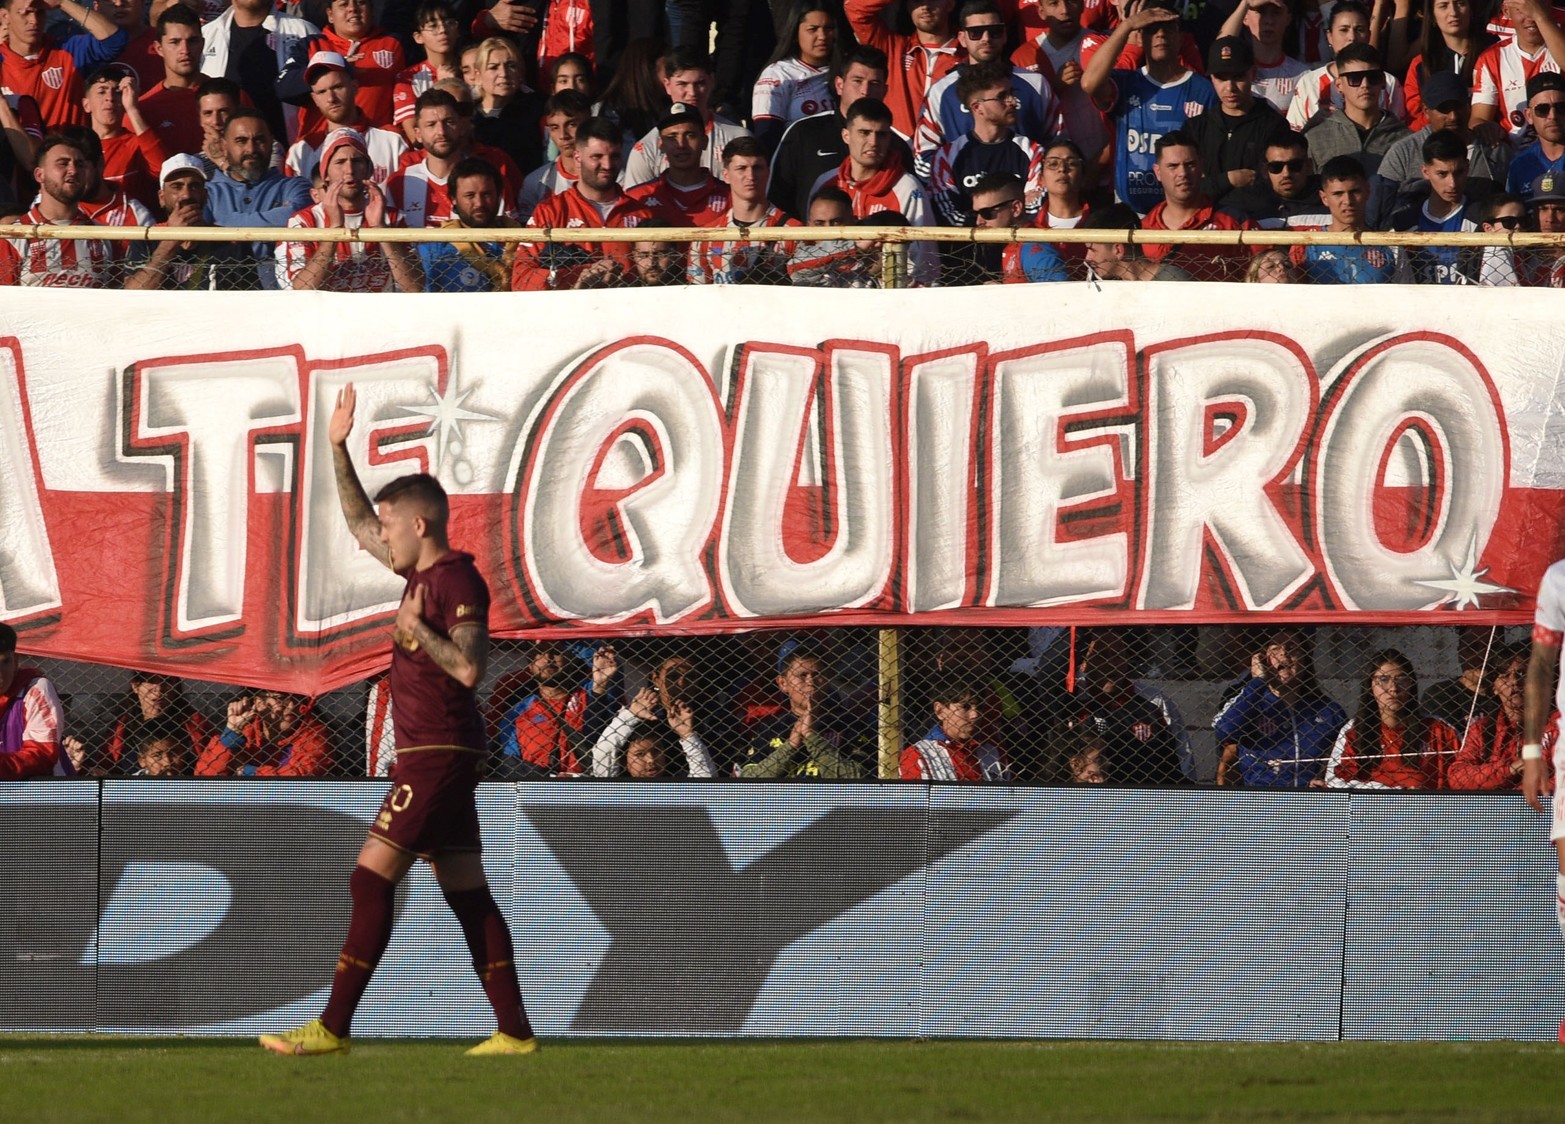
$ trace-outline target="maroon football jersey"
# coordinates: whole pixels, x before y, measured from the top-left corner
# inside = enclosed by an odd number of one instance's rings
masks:
[[[396,751],[435,747],[461,747],[481,751],[486,748],[485,731],[474,691],[447,674],[414,641],[395,634],[390,679]],[[435,633],[448,638],[455,627],[472,621],[486,627],[491,596],[469,553],[452,551],[426,570],[410,572],[405,597],[420,585],[424,591],[423,619]]]

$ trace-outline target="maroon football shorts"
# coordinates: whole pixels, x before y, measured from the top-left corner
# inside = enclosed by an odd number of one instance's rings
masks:
[[[391,786],[370,829],[370,834],[425,860],[445,851],[482,851],[480,829],[474,793],[482,771],[483,755],[472,751],[432,749],[400,753],[390,773]]]

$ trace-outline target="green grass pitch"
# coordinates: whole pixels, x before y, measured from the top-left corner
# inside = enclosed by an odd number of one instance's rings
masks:
[[[0,1036],[0,1121],[321,1121],[387,1124],[400,1121],[679,1121],[1071,1121],[1565,1121],[1565,1046],[1511,1043],[1441,1044],[1346,1043],[1272,1045],[1108,1042],[926,1041],[551,1042],[531,1057],[467,1059],[459,1042],[359,1040],[350,1055],[293,1060],[268,1055],[250,1040],[84,1036]]]

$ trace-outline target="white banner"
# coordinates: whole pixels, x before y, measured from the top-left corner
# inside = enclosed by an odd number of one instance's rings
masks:
[[[413,469],[434,471],[453,495],[455,544],[475,553],[495,592],[494,630],[503,634],[549,626],[709,631],[775,621],[1033,623],[1228,619],[1255,611],[1394,622],[1442,608],[1483,620],[1526,621],[1540,571],[1560,553],[1565,441],[1559,415],[1564,337],[1553,292],[1426,288],[1298,288],[1113,283],[854,293],[742,287],[480,296],[105,293],[7,290],[1,334],[0,614],[27,629],[30,650],[242,681],[264,674],[312,691],[354,679],[378,663],[402,583],[357,550],[339,515],[325,430],[333,399],[344,381],[360,388],[353,454],[369,491]]]

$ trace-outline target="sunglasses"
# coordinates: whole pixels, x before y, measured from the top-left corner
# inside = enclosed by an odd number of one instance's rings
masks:
[[[1349,87],[1356,88],[1363,86],[1366,82],[1371,86],[1382,86],[1385,81],[1385,72],[1377,69],[1342,73],[1340,76]]]
[[[1044,160],[1043,167],[1048,171],[1070,171],[1084,167],[1084,160],[1073,158],[1064,159],[1055,158]]]
[[[1532,115],[1541,119],[1547,119],[1554,115],[1561,107],[1565,107],[1565,101],[1553,101],[1534,104],[1531,108]]]
[[[1004,38],[1006,31],[1005,25],[1000,23],[993,24],[977,25],[962,28],[962,33],[971,39],[979,40],[987,38]]]
[[[1270,174],[1279,174],[1284,172],[1295,173],[1301,172],[1305,166],[1305,157],[1282,160],[1270,160],[1266,162],[1266,168]]]
[[[1520,216],[1498,216],[1490,221],[1508,230],[1515,230],[1520,228],[1524,219]]]
[[[1019,199],[1011,199],[984,208],[975,208],[974,213],[984,221],[992,221],[1009,211]]]

